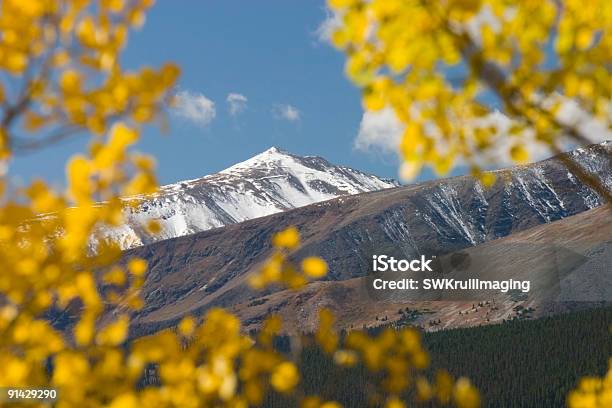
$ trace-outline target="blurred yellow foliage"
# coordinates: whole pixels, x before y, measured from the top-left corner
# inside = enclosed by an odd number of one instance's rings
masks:
[[[581,379],[577,387],[569,393],[567,403],[570,408],[602,408],[612,406],[612,357],[609,362],[609,366],[608,371],[603,378],[595,377],[585,377]]]
[[[494,182],[494,175],[479,170],[494,163],[500,149],[505,149],[512,160],[520,163],[529,160],[527,145],[539,144],[557,153],[567,141],[582,144],[589,143],[589,135],[583,134],[578,124],[560,116],[559,109],[563,103],[575,103],[583,113],[595,117],[607,126],[611,126],[610,103],[612,93],[609,63],[612,57],[612,2],[605,0],[585,2],[574,0],[553,1],[457,0],[428,1],[380,0],[329,0],[328,5],[342,23],[331,37],[332,43],[346,54],[346,75],[362,89],[364,109],[371,111],[390,108],[406,129],[399,147],[401,156],[409,164],[402,168],[402,176],[412,180],[426,164],[442,175],[459,162],[470,165],[473,173],[489,185]],[[594,186],[593,180],[578,169],[572,169],[586,183],[600,191],[601,185]],[[499,108],[506,115],[511,131],[497,118]],[[612,194],[608,191],[602,194],[610,199]]]
[[[147,261],[135,257],[120,263],[121,252],[117,244],[99,236],[100,227],[122,225],[125,210],[139,202],[139,196],[155,192],[154,159],[131,151],[140,138],[140,126],[158,116],[170,102],[179,69],[170,63],[157,70],[148,67],[136,72],[123,72],[118,57],[126,43],[129,29],[143,24],[145,10],[152,5],[152,0],[6,0],[0,4],[0,68],[13,83],[0,83],[0,167],[9,171],[0,175],[0,386],[21,387],[53,387],[59,389],[56,407],[157,407],[246,406],[260,404],[271,389],[291,396],[301,384],[300,366],[274,348],[273,340],[283,330],[280,316],[272,315],[264,323],[256,338],[245,335],[237,317],[221,309],[209,310],[203,317],[187,316],[174,327],[137,339],[130,338],[130,315],[144,305],[138,291],[146,279]],[[91,134],[89,151],[72,157],[66,164],[66,190],[59,191],[38,180],[20,189],[9,184],[11,158],[25,151],[39,148],[79,133]],[[287,258],[301,244],[298,230],[292,227],[276,234],[272,239],[276,252],[250,282],[259,289],[275,283],[296,289],[327,274],[327,264],[317,256],[304,259],[299,270]],[[338,349],[340,338],[333,329],[334,319],[332,312],[322,309],[320,327],[315,337],[321,346],[342,365],[357,364],[360,358],[359,349]],[[335,408],[338,403],[295,393],[304,406]],[[56,328],[48,315],[64,313],[72,323]],[[160,224],[153,222],[147,226],[151,233],[160,232]],[[409,363],[393,371],[401,378]],[[142,385],[142,380],[154,378],[160,384]]]
[[[256,338],[245,334],[237,317],[222,309],[211,309],[202,317],[185,317],[175,328],[130,340],[130,314],[144,306],[139,293],[147,272],[146,260],[134,258],[122,265],[118,246],[97,236],[100,227],[121,225],[125,208],[156,189],[153,159],[130,151],[140,137],[140,127],[163,113],[180,70],[173,64],[124,73],[118,60],[131,28],[141,27],[152,0],[3,0],[0,6],[0,70],[21,86],[0,85],[0,168],[9,167],[13,155],[42,147],[83,131],[93,135],[88,152],[71,158],[66,167],[66,190],[59,191],[38,180],[23,188],[10,187],[6,173],[0,174],[0,386],[59,388],[57,407],[182,407],[259,405],[270,390],[295,395],[303,407],[335,408],[341,405],[299,392],[301,377],[299,364],[273,348],[273,338],[283,331],[280,316],[272,315],[263,324]],[[477,91],[472,79],[462,92],[454,91],[434,70],[440,59],[451,65],[462,57],[453,26],[466,21],[480,9],[480,2],[451,1],[441,16],[438,7],[396,0],[384,1],[334,0],[330,4],[343,13],[346,26],[334,35],[334,41],[350,53],[347,69],[352,79],[364,86],[364,104],[372,111],[391,104],[403,121],[417,123],[407,131],[401,150],[406,157],[436,164],[440,171],[448,171],[456,154],[469,155],[462,140],[454,140],[455,118],[461,111],[478,118],[487,110],[471,99]],[[480,406],[479,394],[466,378],[455,380],[442,371],[431,381],[423,373],[430,361],[415,329],[385,330],[377,336],[355,331],[343,338],[334,329],[335,317],[330,310],[322,309],[314,341],[341,366],[360,364],[382,375],[379,387],[388,407],[405,407],[400,395],[413,386],[419,399],[468,408]],[[249,281],[257,289],[276,283],[296,290],[328,273],[327,263],[318,257],[305,258],[298,269],[288,258],[301,244],[298,230],[292,227],[272,237],[276,252]],[[581,60],[591,64],[608,55],[600,44],[608,44],[593,32],[610,18],[610,12],[590,13],[576,2],[568,2],[568,9],[578,17],[562,17],[557,48],[562,57],[579,52]],[[526,56],[512,81],[543,56],[535,47],[554,19],[554,7],[518,7],[518,17],[502,23],[501,33],[522,32],[518,40]],[[602,107],[600,82],[610,78],[595,67],[595,83],[565,71],[558,75],[559,81],[574,97],[588,98],[595,113]],[[583,407],[585,401],[607,401],[608,378],[587,381],[569,396],[572,406]],[[481,54],[500,63],[509,61],[508,40],[495,30],[483,30],[483,43],[496,45]],[[441,144],[423,130],[426,121],[435,120],[448,147],[442,155],[436,148]],[[48,313],[66,313],[75,322],[59,330],[46,317]],[[406,74],[400,83],[377,72],[385,63],[395,75]],[[377,26],[377,46],[369,43],[373,21],[385,22]],[[503,3],[491,2],[492,12],[501,19]],[[537,92],[543,80],[536,75],[529,87]],[[536,108],[530,107],[531,120],[543,123]],[[141,384],[152,371],[159,384]],[[518,160],[526,159],[519,143],[513,155]],[[413,101],[420,107],[416,120],[410,107]],[[155,234],[161,227],[154,222],[147,227]],[[474,56],[472,70],[484,62]],[[439,109],[431,102],[444,103],[448,110]]]

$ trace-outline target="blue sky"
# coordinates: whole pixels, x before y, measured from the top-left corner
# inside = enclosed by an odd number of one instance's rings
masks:
[[[177,63],[182,69],[177,91],[183,102],[170,116],[170,131],[164,135],[153,125],[145,127],[138,149],[157,157],[159,182],[165,184],[211,174],[274,146],[301,155],[320,155],[333,162],[385,177],[398,177],[398,164],[394,149],[401,132],[396,118],[390,112],[375,115],[362,113],[360,93],[343,75],[344,55],[320,38],[319,29],[325,21],[332,21],[323,0],[290,1],[276,0],[245,1],[241,0],[160,1],[148,12],[146,24],[140,31],[132,32],[122,58],[123,65],[130,70],[147,65],[155,67],[169,61]],[[58,187],[64,183],[64,162],[74,153],[85,150],[89,138],[84,136],[14,160],[10,170],[14,182],[19,184],[40,176]],[[610,138],[610,133],[598,127],[586,128],[588,133],[602,140]],[[549,151],[535,144],[531,156],[534,161],[549,156]],[[433,174],[426,170],[417,180],[434,178]],[[234,113],[227,99],[233,93]],[[466,169],[458,168],[450,175],[456,175]],[[576,113],[573,108],[568,110],[568,118]],[[496,166],[510,165],[501,159]],[[503,122],[500,114],[492,118]],[[498,152],[507,154],[502,145]]]
[[[236,1],[232,0],[182,1],[159,1],[148,14],[146,24],[140,31],[132,33],[122,61],[128,69],[145,65],[158,66],[167,60],[181,65],[180,92],[214,103],[214,119],[209,116],[199,123],[175,114],[170,115],[170,130],[165,136],[154,126],[145,127],[142,141],[137,149],[157,156],[159,181],[163,184],[196,177],[215,172],[252,156],[274,145],[297,154],[317,154],[333,162],[387,177],[397,177],[397,163],[394,155],[366,152],[353,148],[363,114],[358,91],[343,75],[344,56],[317,37],[316,30],[326,17],[324,1]],[[70,155],[86,146],[87,136],[15,160],[10,171],[25,180],[38,176],[61,185],[64,175],[63,164]],[[248,99],[237,114],[231,115],[226,99],[230,93],[240,94]]]

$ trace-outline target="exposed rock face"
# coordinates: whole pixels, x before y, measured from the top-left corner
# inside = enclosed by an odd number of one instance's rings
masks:
[[[321,157],[310,156],[302,157],[285,152],[273,147],[258,155],[215,174],[198,179],[179,182],[161,187],[158,194],[145,200],[135,209],[126,214],[127,223],[119,228],[103,231],[102,235],[120,244],[123,250],[165,239],[174,238],[292,209],[342,196],[394,187],[399,184],[393,180],[386,180],[345,167],[332,165]],[[148,233],[146,226],[150,220],[159,221],[161,232],[155,235]]]
[[[295,254],[296,258],[313,254],[321,255],[331,266],[325,282],[312,283],[305,293],[316,289],[322,297],[318,302],[345,299],[345,307],[350,308],[354,298],[332,289],[338,282],[363,277],[367,272],[367,260],[372,251],[399,250],[408,257],[420,254],[441,255],[474,246],[587,211],[604,204],[600,197],[578,181],[556,158],[533,164],[497,171],[497,183],[487,190],[474,178],[466,176],[354,195],[349,195],[272,215],[147,245],[127,252],[127,256],[141,256],[149,260],[150,270],[144,289],[145,307],[135,318],[136,330],[142,333],[175,323],[182,316],[189,313],[199,314],[212,306],[238,307],[246,317],[248,303],[272,294],[273,289],[264,294],[252,292],[245,283],[246,275],[257,268],[270,253],[270,239],[273,233],[291,225],[297,226],[303,237],[303,247]],[[582,166],[600,177],[603,183],[612,189],[612,142],[568,153]],[[290,307],[288,298],[273,305],[272,310],[265,309],[265,313]],[[257,168],[257,180],[269,180],[263,168]],[[228,177],[239,170],[227,170]],[[289,186],[292,179],[282,176]],[[225,191],[239,187],[227,185]],[[313,164],[322,159],[311,158]]]

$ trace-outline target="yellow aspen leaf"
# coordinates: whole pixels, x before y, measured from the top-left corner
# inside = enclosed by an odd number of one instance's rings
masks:
[[[357,3],[357,0],[328,0],[328,6],[333,9],[337,10],[349,7]]]
[[[402,136],[399,148],[401,153],[406,160],[411,160],[416,157],[417,152],[419,147],[424,140],[421,125],[412,122],[405,126],[404,132]]]
[[[221,383],[219,387],[219,395],[221,399],[226,401],[233,397],[235,393],[237,385],[237,376],[233,374],[227,374],[222,377]]]
[[[119,267],[113,267],[110,271],[106,272],[103,277],[103,281],[108,284],[120,285],[124,285],[126,283],[126,279],[125,272]]]
[[[99,115],[92,115],[87,118],[86,123],[87,128],[93,133],[97,135],[100,135],[104,133],[106,129],[106,125],[105,121],[103,117]]]
[[[483,48],[487,49],[491,49],[495,47],[496,41],[496,35],[490,25],[483,25],[481,31],[481,39]]]
[[[315,336],[316,340],[324,351],[329,354],[334,353],[337,347],[339,339],[337,333],[333,330],[333,325],[335,321],[335,317],[331,311],[326,308],[322,308],[319,312],[319,326]]]
[[[338,48],[344,48],[347,44],[349,42],[349,38],[345,31],[343,30],[336,30],[332,33],[331,37],[331,41],[334,46]]]
[[[579,89],[579,93],[582,98],[586,100],[590,100],[594,98],[595,94],[595,85],[594,81],[587,79],[583,79],[585,80],[580,81]]]
[[[259,290],[264,288],[266,284],[266,282],[264,278],[259,274],[251,274],[248,278],[248,282],[250,286],[254,289]]]
[[[81,76],[77,71],[73,70],[67,70],[62,73],[59,83],[61,90],[65,93],[76,93],[80,92],[82,84],[82,80]]]
[[[146,271],[148,266],[146,261],[144,259],[138,258],[133,258],[128,261],[128,268],[130,272],[134,275],[138,277],[143,276]]]
[[[199,389],[205,394],[209,395],[214,393],[219,388],[221,379],[213,373],[209,367],[200,367],[197,371],[197,381]]]
[[[179,324],[178,327],[179,333],[184,336],[191,336],[194,332],[196,326],[196,322],[194,318],[190,316],[186,316],[188,317],[183,318]]]
[[[281,276],[282,272],[282,261],[277,259],[271,259],[265,263],[261,270],[261,275],[265,281],[270,282],[274,282],[279,280]]]
[[[24,385],[30,372],[30,368],[29,364],[25,361],[19,358],[11,356],[7,356],[6,358],[1,360],[3,369],[2,379],[3,383],[7,384]]]
[[[38,264],[35,260],[30,258],[26,258],[19,261],[16,266],[16,270],[19,274],[24,275],[31,275],[37,272],[38,268]]]
[[[28,63],[28,59],[26,55],[20,52],[11,52],[5,59],[4,64],[7,70],[13,74],[21,74],[25,69]]]
[[[385,107],[385,101],[383,97],[379,93],[375,92],[368,92],[364,94],[362,102],[365,109],[371,111],[379,111]]]
[[[53,383],[59,386],[68,386],[76,384],[83,381],[83,378],[86,378],[89,371],[89,364],[84,356],[75,352],[63,352],[58,355],[55,360],[55,368],[53,374]]]
[[[27,342],[30,337],[31,327],[31,320],[21,319],[16,322],[12,335],[13,339],[16,343],[23,343]]]
[[[77,344],[82,346],[90,344],[93,341],[95,329],[95,318],[85,315],[79,321],[75,326],[74,333],[75,340]]]
[[[132,309],[135,310],[140,310],[144,305],[144,301],[137,295],[133,295],[135,296],[131,296],[128,300],[127,306]]]
[[[320,408],[342,408],[342,405],[339,403],[335,401],[327,401],[320,405]]]
[[[451,169],[453,164],[453,160],[452,156],[447,155],[445,156],[439,157],[434,163],[434,170],[437,174],[441,176],[447,174],[450,170]]]
[[[129,324],[129,320],[128,316],[120,316],[117,320],[109,324],[105,327],[97,334],[96,338],[96,342],[101,345],[106,345],[115,346],[120,344],[126,339],[128,332]]]
[[[426,401],[431,399],[433,392],[432,387],[426,379],[422,377],[418,377],[415,383],[417,398],[422,401]]]
[[[111,135],[112,143],[121,146],[127,146],[132,144],[136,142],[139,138],[138,132],[134,129],[125,125],[124,123],[117,123],[111,130]]]
[[[273,372],[271,376],[270,382],[276,391],[283,393],[289,392],[296,386],[299,381],[299,373],[296,367],[293,363],[289,362],[283,362],[276,367]]]
[[[383,19],[395,15],[401,11],[401,0],[385,0],[383,1],[375,1],[371,3],[372,10],[378,19]]]
[[[140,154],[138,154],[133,157],[133,159],[135,166],[144,171],[153,171],[155,167],[155,162],[154,158],[151,157],[146,155]]]
[[[575,42],[578,49],[583,50],[587,49],[591,45],[594,33],[590,28],[585,28],[580,29],[577,33]]]
[[[312,278],[320,278],[326,275],[328,270],[327,262],[318,257],[306,257],[302,262],[302,269],[306,275]]]
[[[396,397],[391,397],[386,403],[385,407],[388,408],[404,408],[406,407],[404,403],[398,398]]]
[[[128,23],[132,26],[136,28],[139,28],[143,26],[145,21],[145,15],[142,11],[138,9],[134,9],[129,13],[128,18]]]
[[[41,115],[36,114],[32,112],[28,112],[25,116],[25,120],[24,127],[29,131],[35,131],[41,128],[46,123],[48,119]]]
[[[484,172],[479,175],[479,180],[483,185],[485,187],[491,187],[495,184],[496,180],[496,176],[494,173],[490,172]]]
[[[599,406],[598,401],[599,399],[597,394],[593,393],[587,393],[575,390],[572,390],[569,394],[567,400],[567,404],[569,408],[596,408]]]
[[[60,67],[65,65],[70,61],[70,57],[69,53],[65,50],[60,50],[54,54],[51,60],[51,64],[52,63],[54,67]]]
[[[53,298],[49,292],[39,292],[41,293],[37,293],[35,298],[34,299],[34,305],[38,308],[43,310],[49,307],[53,302]]]
[[[298,230],[294,227],[290,227],[275,234],[273,238],[273,244],[277,247],[291,249],[295,249],[300,243],[300,239]]]
[[[147,222],[146,228],[148,232],[155,235],[160,233],[162,229],[161,226],[160,222],[156,220],[151,220]]]
[[[7,132],[4,127],[0,127],[0,160],[4,160],[8,157],[10,153],[10,149],[9,140]]]
[[[525,147],[521,145],[515,145],[511,147],[510,153],[512,160],[518,163],[526,163],[529,159],[529,154]]]
[[[280,316],[276,314],[274,314],[265,319],[262,328],[262,334],[269,336],[273,336],[277,335],[280,331],[282,327],[282,320]]]
[[[289,273],[283,280],[286,285],[291,289],[296,290],[303,288],[307,283],[307,281],[305,277],[300,274],[296,273]]]
[[[153,174],[148,172],[138,172],[124,188],[123,190],[124,194],[129,195],[151,194],[157,191],[157,184],[155,178]]]
[[[478,392],[474,386],[470,382],[467,378],[462,377],[458,379],[455,385],[454,392],[454,399],[456,404],[458,408],[476,408],[480,407],[480,397]]]
[[[140,408],[141,406],[137,398],[133,393],[129,392],[129,393],[120,394],[113,399],[108,408]]]
[[[407,49],[396,47],[388,52],[386,60],[389,66],[394,73],[399,73],[403,71],[409,65],[411,61],[411,57]]]
[[[358,355],[354,352],[350,350],[337,350],[334,354],[334,360],[336,364],[343,366],[354,366],[358,361]]]
[[[176,80],[179,76],[181,71],[179,66],[175,64],[169,63],[164,65],[161,69],[161,83],[166,86],[171,86]]]
[[[418,350],[412,357],[414,366],[419,369],[423,369],[429,366],[429,355],[425,352],[421,350]]]
[[[453,386],[453,380],[451,376],[445,370],[441,370],[436,373],[435,390],[438,401],[445,405],[449,404],[452,396]]]
[[[413,353],[421,349],[421,345],[419,333],[415,330],[411,328],[406,328],[401,331],[400,336],[401,344],[408,352]]]
[[[90,178],[92,167],[89,161],[84,156],[75,156],[68,162],[67,169],[69,186],[69,190],[73,199],[77,202],[81,203],[92,202],[91,194],[93,186]]]
[[[121,12],[124,6],[124,0],[104,0],[102,3],[104,7],[114,13],[118,13]]]
[[[94,307],[99,305],[100,301],[99,294],[97,290],[96,283],[92,275],[88,272],[82,272],[77,275],[75,282],[78,292],[85,305],[89,307]]]
[[[143,105],[142,105],[135,108],[132,114],[133,119],[138,122],[146,122],[151,121],[154,117],[155,112],[151,106]]]

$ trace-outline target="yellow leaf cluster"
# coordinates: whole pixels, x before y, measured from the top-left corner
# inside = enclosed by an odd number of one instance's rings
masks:
[[[569,408],[602,408],[612,405],[612,359],[610,359],[608,372],[603,378],[595,377],[585,377],[581,379],[577,387],[568,394],[567,403]]]
[[[261,289],[269,285],[279,284],[292,289],[299,289],[308,283],[309,279],[319,279],[325,277],[328,271],[327,263],[319,257],[311,256],[304,258],[301,262],[301,268],[296,268],[289,260],[289,251],[297,249],[300,244],[300,237],[298,229],[292,226],[282,231],[278,232],[273,236],[272,241],[276,251],[264,264],[258,271],[249,277],[250,286],[256,289]]]
[[[0,5],[0,72],[20,85],[0,83],[0,166],[9,166],[12,155],[83,132],[93,135],[88,151],[71,158],[66,165],[66,182],[63,191],[36,180],[23,188],[9,185],[9,178],[0,173],[0,387],[58,388],[57,407],[109,406],[115,408],[150,407],[255,406],[272,390],[292,396],[304,407],[338,408],[339,404],[313,395],[307,396],[299,389],[302,377],[299,363],[275,349],[273,339],[283,331],[280,316],[267,318],[256,338],[247,335],[236,316],[220,308],[193,314],[152,335],[134,338],[130,316],[144,305],[139,292],[147,277],[147,261],[135,257],[122,262],[119,247],[101,234],[103,228],[122,224],[124,212],[156,188],[153,159],[133,152],[143,123],[152,121],[164,111],[179,71],[172,63],[156,69],[146,67],[136,72],[124,72],[118,60],[121,49],[125,46],[129,29],[143,25],[145,12],[152,4],[152,0],[5,0]],[[387,406],[402,406],[399,395],[408,388],[410,372],[426,368],[429,359],[413,331],[386,331],[377,338],[353,331],[344,341],[334,330],[334,315],[323,308],[314,340],[339,365],[363,364],[369,369],[386,374],[378,387],[389,395]],[[300,237],[296,228],[290,228],[273,235],[274,254],[250,280],[257,289],[274,283],[297,289],[328,274],[327,264],[320,258],[306,255],[297,268],[291,261],[299,249]],[[370,86],[366,104],[376,110],[403,97],[393,82],[382,79],[369,83],[373,73],[367,53],[362,53],[351,62],[352,75]],[[421,375],[415,382],[442,401],[453,401],[467,408],[478,405],[478,393],[463,379],[455,383],[448,376],[431,383]],[[354,9],[344,17],[351,28],[343,35],[345,44],[366,41],[369,17]],[[443,162],[448,158],[432,154],[425,135],[413,146],[406,146],[408,152],[430,152],[431,158]],[[399,11],[402,2],[373,2],[380,17]],[[410,55],[399,52],[390,57],[397,73],[409,62]],[[417,93],[428,97],[436,94],[440,79],[430,76],[429,85]],[[49,316],[70,316],[63,328],[54,327]],[[354,8],[361,1],[334,1],[335,7]],[[423,56],[424,67],[431,64],[432,56]],[[152,234],[160,225],[151,224]],[[20,88],[24,93],[8,92]]]
[[[83,1],[79,0],[11,0],[0,3],[0,69],[10,75],[11,81],[22,81],[19,87],[0,83],[0,101],[5,107],[2,130],[0,134],[0,158],[6,159],[11,152],[26,151],[83,131],[102,136],[119,119],[128,119],[138,124],[152,121],[167,105],[170,90],[176,81],[179,71],[175,65],[167,64],[158,69],[146,67],[136,72],[123,72],[118,56],[126,44],[129,29],[136,26],[152,3],[148,0]],[[28,137],[18,137],[12,126],[23,115],[23,130],[32,134]],[[8,92],[7,89],[22,89],[18,92]]]
[[[408,164],[402,170],[403,178],[412,179],[427,165],[440,174],[445,174],[459,161],[479,169],[495,164],[495,149],[505,145],[504,138],[513,137],[512,149],[507,153],[517,164],[530,160],[522,144],[541,143],[556,150],[567,136],[582,144],[589,135],[582,134],[578,126],[563,120],[558,111],[559,103],[576,103],[584,113],[591,115],[608,126],[612,125],[609,109],[612,92],[609,65],[612,55],[612,2],[597,0],[586,3],[575,0],[538,2],[494,0],[407,1],[393,0],[369,0],[341,1],[329,0],[328,5],[343,24],[332,34],[332,43],[346,54],[346,75],[362,89],[364,110],[376,111],[388,107],[406,127],[398,150]],[[520,132],[506,134],[491,123],[499,108]]]

